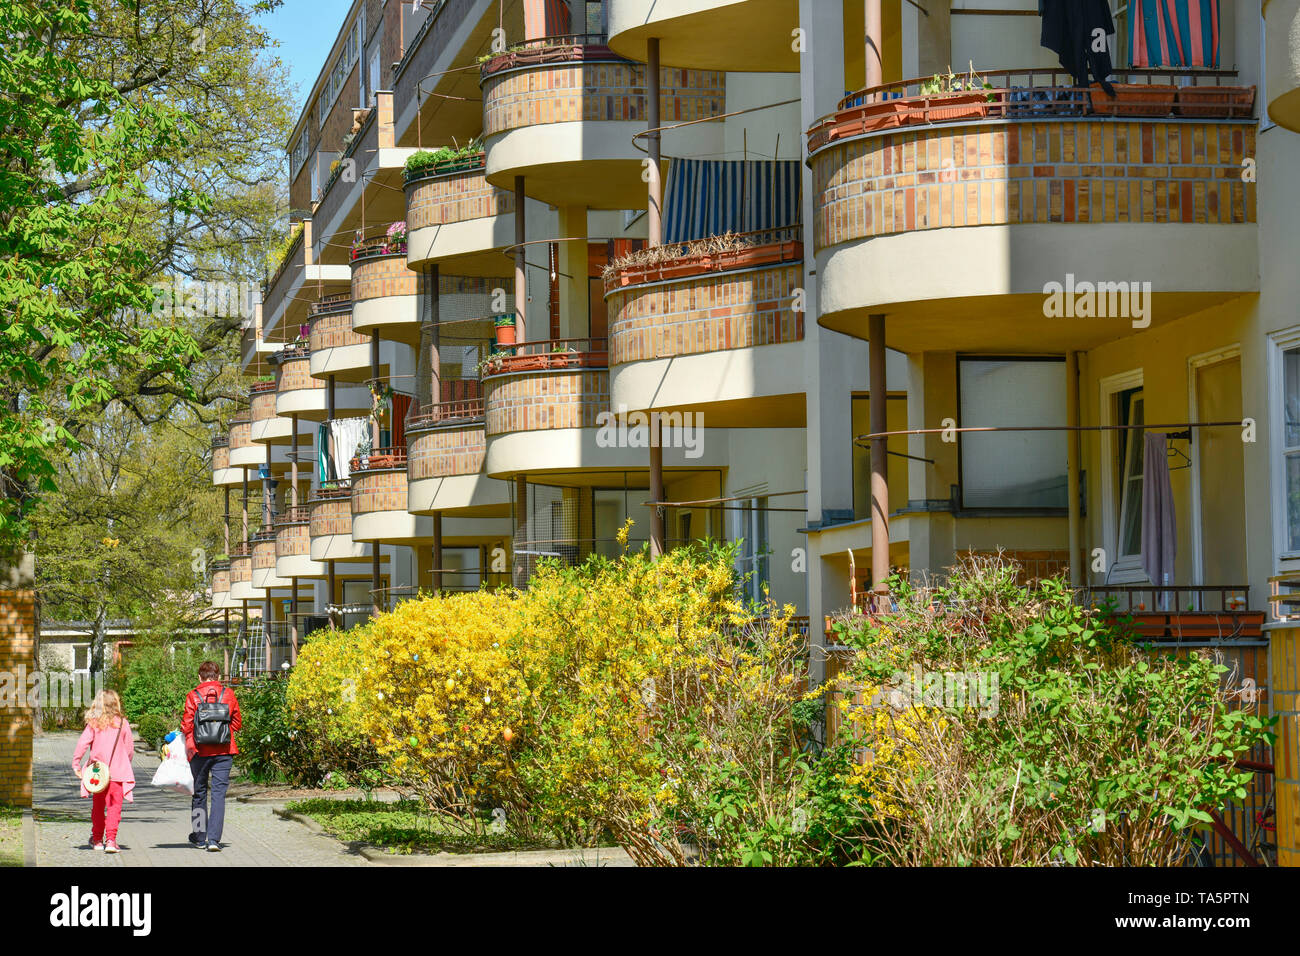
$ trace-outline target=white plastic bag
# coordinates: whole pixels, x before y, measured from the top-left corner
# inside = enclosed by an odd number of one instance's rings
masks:
[[[182,794],[193,795],[194,789],[193,778],[186,755],[184,737],[179,733],[162,748],[163,759],[152,780],[152,786],[165,787]]]

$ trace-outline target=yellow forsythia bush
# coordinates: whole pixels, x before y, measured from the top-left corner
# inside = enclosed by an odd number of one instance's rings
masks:
[[[379,763],[378,756],[362,723],[362,708],[357,696],[357,687],[369,638],[369,626],[365,626],[349,631],[316,631],[301,649],[286,692],[286,707],[293,734],[304,749],[312,753],[325,771],[340,771],[352,777],[373,772]],[[357,779],[363,785],[368,781]]]
[[[517,612],[517,600],[510,592],[483,592],[422,598],[403,602],[368,625],[357,689],[361,725],[392,773],[417,792],[429,807],[471,821],[486,808],[511,803],[512,775],[511,751],[516,739],[523,687],[504,650]]]

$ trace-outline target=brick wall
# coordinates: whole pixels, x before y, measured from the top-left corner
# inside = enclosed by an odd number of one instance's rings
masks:
[[[490,436],[517,431],[595,427],[597,415],[609,408],[609,374],[607,369],[589,370],[529,372],[496,377],[486,381],[486,434]]]
[[[239,422],[231,425],[228,434],[228,450],[235,450],[253,446],[251,435],[251,422]]]
[[[410,230],[439,225],[514,214],[514,196],[512,192],[489,185],[482,170],[427,179],[416,183],[407,192],[407,223]]]
[[[922,229],[1015,223],[1071,223],[1168,222],[1239,223],[1256,221],[1255,184],[1241,181],[1242,161],[1255,155],[1255,127],[1247,123],[1058,120],[1048,122],[960,125],[905,131],[843,142],[814,155],[815,241],[818,250],[847,241]]]
[[[228,592],[230,588],[231,579],[229,566],[222,567],[218,567],[214,564],[213,568],[211,585],[214,595]]]
[[[405,468],[360,472],[353,472],[351,484],[352,496],[351,500],[352,514],[357,515],[384,512],[396,512],[405,513],[407,509],[407,476]]]
[[[229,468],[229,449],[228,445],[223,445],[212,448],[212,460],[214,472]]]
[[[619,62],[590,62],[541,65],[490,76],[483,84],[484,137],[525,126],[580,121],[621,121],[644,122],[647,117],[645,65]],[[704,119],[725,112],[725,73],[665,68],[661,72],[661,99],[662,119],[665,124]]]
[[[275,550],[276,557],[284,557],[308,555],[310,551],[310,537],[308,524],[301,523],[279,525],[276,529]]]
[[[706,275],[665,283],[616,290],[608,298],[610,321],[610,360],[613,365],[642,360],[797,341],[804,337],[803,313],[793,311],[794,290],[802,284],[800,265],[792,265],[751,271]]]
[[[405,254],[365,258],[352,263],[352,298],[354,302],[383,297],[416,295],[423,287],[423,273],[419,273],[408,268]]]
[[[15,673],[21,669],[30,675],[36,671],[38,634],[35,591],[31,590],[31,568],[29,562],[23,562],[16,568],[0,567],[0,671]],[[25,698],[0,708],[0,802],[29,808],[32,802],[32,770],[34,709],[27,707]]]
[[[352,526],[352,516],[350,498],[341,496],[340,498],[320,499],[309,502],[310,512],[310,520],[309,533],[311,537],[339,535],[351,536]]]
[[[251,555],[240,557],[232,557],[230,567],[230,579],[231,583],[251,584],[253,562]]]
[[[284,392],[301,389],[324,389],[327,384],[325,380],[312,378],[310,371],[310,356],[283,361],[277,369],[277,392]]]
[[[274,537],[267,540],[258,540],[253,543],[252,566],[254,570],[274,570],[276,563],[276,541]]]
[[[272,391],[261,391],[252,395],[250,399],[250,411],[253,422],[263,422],[276,418],[276,393]]]
[[[331,348],[369,344],[369,337],[365,334],[354,332],[352,328],[351,310],[317,316],[312,320],[309,340],[310,348],[313,352]]]
[[[486,434],[484,425],[411,432],[409,436],[408,479],[413,480],[477,474],[482,470],[486,449]]]

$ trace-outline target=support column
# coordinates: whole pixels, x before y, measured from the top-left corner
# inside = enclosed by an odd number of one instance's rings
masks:
[[[888,610],[888,586],[886,581],[890,569],[888,517],[889,513],[889,499],[887,477],[888,455],[886,438],[876,438],[871,441],[871,518],[873,607],[878,613]],[[885,333],[885,315],[872,313],[869,317],[870,416],[872,433],[876,435],[887,430],[887,407],[888,393]]]
[[[647,243],[651,248],[663,244],[663,186],[661,176],[662,138],[659,128],[661,124],[660,38],[648,38],[647,43],[647,64],[646,69],[648,130],[647,141],[648,161],[646,170],[648,189],[647,220],[648,238]]]
[[[429,269],[426,280],[429,284],[429,313],[426,319],[428,334],[421,337],[427,349],[427,359],[429,363],[429,380],[430,395],[427,401],[431,404],[441,403],[440,327],[440,266],[435,263]]]
[[[526,339],[527,286],[526,241],[526,208],[525,179],[521,176],[516,176],[514,189],[515,197],[515,286],[516,342],[523,343]]]
[[[372,331],[370,342],[370,359],[372,388],[378,387],[380,375],[380,349],[378,331]],[[378,452],[381,442],[379,412],[372,396],[371,423],[372,439],[371,444],[373,453]]]
[[[883,84],[883,68],[882,51],[883,35],[881,5],[881,0],[865,0],[864,18],[865,22],[865,87],[870,88]]]
[[[298,581],[297,577],[290,577],[291,590],[289,631],[290,637],[290,664],[296,664],[298,645],[298,609]]]
[[[1084,581],[1084,565],[1081,561],[1081,517],[1079,472],[1080,452],[1080,412],[1078,388],[1078,351],[1067,352],[1067,424],[1072,428],[1067,433],[1066,463],[1067,471],[1067,494],[1070,584],[1075,588],[1081,587]]]
[[[243,476],[242,515],[242,541],[247,544],[249,529],[249,516],[248,511],[249,489],[248,467],[242,468]]]
[[[560,303],[560,338],[582,338],[590,336],[590,285],[588,279],[588,209],[584,206],[566,206],[559,209],[559,229],[561,236],[567,239],[580,238],[582,241],[567,241],[558,243],[558,255]]]
[[[263,512],[262,531],[270,530],[272,524],[272,515],[273,507],[271,486],[272,450],[272,445],[268,442],[266,446],[265,464],[266,468],[266,477],[262,480],[263,496]]]
[[[225,554],[228,560],[230,556],[230,521],[231,517],[230,508],[230,486],[225,484],[224,489],[223,537],[224,549]]]
[[[271,628],[274,614],[272,592],[271,588],[267,586],[265,604],[263,615],[263,641],[264,673],[270,673],[272,669]]]
[[[337,591],[336,570],[336,561],[331,559],[327,561],[327,588],[328,592],[327,599],[327,606],[330,629],[337,629],[340,622],[336,620],[337,612],[333,607],[337,604],[336,595]]]
[[[336,378],[332,374],[327,377],[327,421],[332,422],[336,417]],[[331,468],[334,459],[332,430],[326,429],[326,448],[322,450]]]
[[[514,563],[513,584],[517,587],[525,586],[528,578],[528,556],[519,554],[519,546],[527,544],[527,478],[523,475],[515,476],[514,515],[514,536],[512,544]]]
[[[443,586],[443,579],[442,570],[443,566],[442,523],[442,516],[440,512],[435,512],[432,517],[433,533],[432,553],[431,558],[433,567],[432,576],[432,587],[435,594],[440,593]]]
[[[372,617],[378,617],[382,610],[382,596],[379,590],[381,586],[380,555],[380,543],[376,541],[371,544],[372,553],[371,557],[372,585]]]
[[[650,441],[649,496],[656,504],[652,506],[651,517],[650,539],[651,557],[656,558],[665,553],[665,510],[663,506],[656,503],[664,501],[663,461],[661,435],[661,422],[658,413],[650,413]]]
[[[290,451],[290,467],[291,471],[289,495],[290,507],[295,508],[299,506],[298,475],[298,451],[299,447],[298,434],[298,415],[294,414],[290,415],[292,440]]]

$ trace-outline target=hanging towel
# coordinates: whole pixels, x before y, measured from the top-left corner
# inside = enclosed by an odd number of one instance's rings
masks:
[[[334,479],[331,459],[328,452],[329,446],[330,431],[328,422],[323,422],[318,428],[316,444],[316,449],[318,464],[318,482],[323,483]]]
[[[1116,32],[1107,0],[1039,0],[1039,12],[1042,22],[1040,45],[1058,54],[1060,64],[1074,79],[1075,86],[1089,86],[1089,73],[1112,97],[1114,93],[1107,77],[1114,71],[1108,47],[1103,43],[1100,50],[1095,49],[1094,31],[1101,30],[1106,37]]]
[[[1149,432],[1145,434],[1143,469],[1141,555],[1142,566],[1152,584],[1158,587],[1172,584],[1175,570],[1176,542],[1176,523],[1167,452],[1167,434]]]
[[[363,437],[369,434],[370,418],[357,418],[337,419],[329,422],[332,443],[330,456],[335,478],[341,480],[349,479],[351,471],[350,462],[355,455]]]

